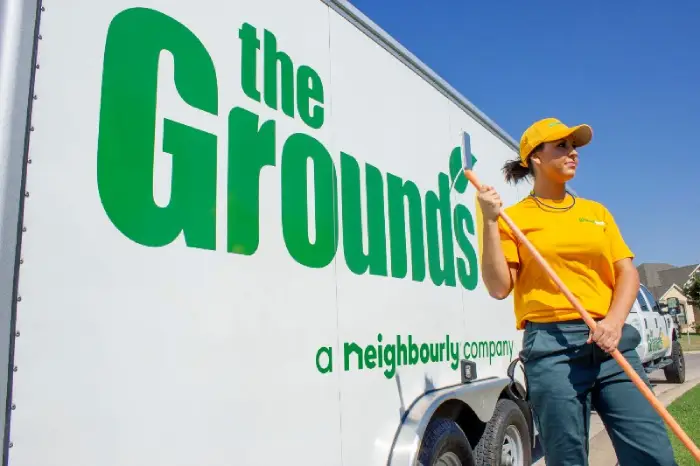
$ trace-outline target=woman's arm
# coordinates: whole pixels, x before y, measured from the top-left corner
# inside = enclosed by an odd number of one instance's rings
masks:
[[[588,343],[595,342],[606,352],[612,352],[617,346],[620,340],[624,324],[636,298],[639,289],[640,281],[638,272],[634,266],[631,258],[625,258],[614,262],[614,267],[616,278],[616,283],[613,292],[613,299],[607,315],[597,324],[595,332],[592,332],[588,339]]]
[[[491,220],[485,220],[483,226],[483,241],[482,268],[482,278],[489,293],[492,297],[500,300],[506,298],[512,290],[516,275],[517,269],[508,265],[502,248],[499,227],[497,221]]]
[[[515,279],[516,269],[508,264],[503,248],[501,234],[498,223],[502,202],[498,194],[493,187],[483,186],[478,194],[478,198],[484,219],[483,226],[482,277],[489,294],[496,299],[505,299],[512,290]],[[513,250],[511,256],[515,255],[515,244],[509,243]]]

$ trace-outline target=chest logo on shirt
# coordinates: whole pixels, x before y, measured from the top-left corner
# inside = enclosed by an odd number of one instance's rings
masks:
[[[584,217],[580,217],[579,220],[581,222],[592,223],[601,226],[605,226],[606,224],[605,222],[597,220],[586,218]]]

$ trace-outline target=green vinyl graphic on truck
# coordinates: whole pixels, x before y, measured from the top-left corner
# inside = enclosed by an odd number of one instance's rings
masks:
[[[471,211],[463,204],[452,205],[450,186],[456,176],[455,189],[462,194],[468,185],[461,174],[460,150],[456,146],[449,155],[446,172],[437,174],[437,191],[428,190],[422,195],[416,183],[367,163],[363,165],[352,155],[341,151],[339,168],[322,142],[309,135],[297,132],[288,136],[279,155],[276,151],[277,127],[275,120],[262,121],[254,112],[238,106],[228,111],[227,252],[252,256],[259,248],[261,172],[279,167],[281,179],[281,231],[289,255],[302,266],[323,269],[334,260],[341,236],[346,267],[354,273],[422,282],[429,276],[433,284],[474,290],[478,280],[477,255],[472,243],[476,226]],[[203,43],[187,28],[173,18],[151,9],[134,8],[119,13],[110,24],[105,46],[97,164],[98,189],[104,210],[116,228],[134,242],[151,247],[166,246],[182,234],[187,247],[216,250],[217,135],[165,118],[163,124],[163,151],[172,155],[171,195],[167,206],[158,206],[153,198],[158,60],[163,49],[174,55],[174,82],[181,99],[191,107],[218,116],[223,111],[219,107],[219,85],[214,64]],[[283,51],[273,33],[244,23],[238,31],[241,49],[240,87],[251,100],[303,121],[312,131],[322,127],[326,116],[323,83],[316,70],[306,65],[297,66],[289,55]],[[361,204],[361,171],[364,171],[366,206]],[[263,83],[258,87],[258,61],[262,57]],[[308,201],[308,187],[313,186],[311,207]],[[367,245],[362,236],[366,215]],[[316,232],[313,242],[309,237],[309,226]],[[407,243],[406,224],[410,233],[410,252]],[[314,167],[308,180],[307,163]]]
[[[433,285],[475,290],[478,280],[477,255],[472,242],[475,234],[475,219],[465,204],[453,203],[450,187],[463,194],[468,182],[462,175],[461,149],[455,146],[446,158],[446,173],[437,173],[437,189],[422,192],[416,183],[367,163],[361,164],[352,154],[339,152],[339,167],[324,144],[313,136],[299,132],[289,135],[277,154],[278,125],[275,120],[263,121],[258,114],[237,105],[228,112],[226,243],[228,253],[253,256],[260,247],[260,216],[261,172],[279,168],[281,187],[281,236],[287,251],[296,262],[310,268],[325,268],[335,259],[341,237],[344,262],[352,273],[424,282],[428,277]],[[189,106],[216,116],[220,115],[218,81],[214,62],[203,44],[186,26],[155,10],[136,8],[120,12],[110,24],[105,47],[97,167],[98,186],[103,208],[116,228],[132,241],[148,247],[165,247],[182,234],[187,247],[216,251],[218,135],[164,117],[161,149],[172,156],[170,199],[166,206],[158,206],[153,196],[159,56],[164,49],[174,55],[174,82],[180,98]],[[258,105],[265,105],[291,118],[299,118],[312,131],[323,127],[326,117],[324,86],[319,74],[308,65],[297,66],[273,33],[243,22],[237,33],[241,51],[240,84],[243,93]],[[384,345],[382,352],[350,341],[340,348],[344,371],[382,367],[386,378],[394,377],[396,366],[446,362],[456,370],[457,360],[450,360],[450,345],[432,354],[418,346],[418,357],[401,359],[400,343]],[[512,342],[484,340],[455,350],[458,358],[475,359],[512,356]],[[316,367],[321,374],[332,371],[333,347],[323,346],[316,351]],[[372,363],[373,351],[379,359]],[[315,231],[313,242],[308,233]]]
[[[461,341],[456,340],[449,335],[445,335],[444,340],[437,342],[422,342],[409,335],[404,337],[398,335],[386,342],[382,334],[378,334],[376,342],[363,346],[355,342],[345,342],[342,348],[343,354],[343,371],[360,370],[380,370],[388,380],[395,376],[398,366],[446,362],[454,370],[458,369],[460,359],[474,360],[479,359],[488,360],[490,365],[495,357],[512,357],[514,344],[512,340]],[[333,371],[333,348],[329,346],[318,349],[316,357],[316,368],[321,373],[328,373]]]

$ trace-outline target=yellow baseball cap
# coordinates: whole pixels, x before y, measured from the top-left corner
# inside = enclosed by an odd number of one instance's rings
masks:
[[[546,118],[533,123],[523,134],[520,141],[520,156],[522,165],[527,167],[527,158],[534,149],[541,143],[556,141],[574,135],[574,146],[579,147],[584,146],[590,142],[592,138],[592,128],[585,124],[569,127],[556,118]]]

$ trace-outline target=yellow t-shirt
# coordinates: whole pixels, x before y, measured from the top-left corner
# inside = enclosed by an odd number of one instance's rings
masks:
[[[549,264],[559,277],[593,318],[603,318],[607,313],[612,301],[612,294],[615,282],[614,262],[625,258],[634,258],[633,254],[626,244],[611,213],[601,203],[577,197],[575,204],[570,210],[562,211],[547,209],[529,196],[518,203],[505,209],[508,215]],[[525,246],[517,238],[503,220],[499,217],[499,226],[502,248],[509,264],[516,264],[518,268],[517,279],[513,290],[517,329],[523,329],[526,321],[539,322],[553,322],[580,319],[580,315],[561,292]],[[560,208],[570,206],[573,198],[569,195],[562,201],[542,200],[544,204]]]

